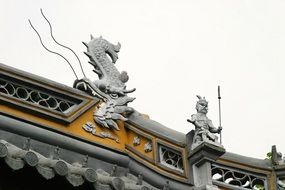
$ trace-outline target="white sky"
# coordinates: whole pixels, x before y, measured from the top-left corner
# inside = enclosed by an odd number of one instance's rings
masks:
[[[41,7],[52,23],[54,31],[54,35],[58,41],[74,49],[83,63],[84,69],[90,79],[94,80],[98,78],[93,72],[87,58],[82,52],[86,50],[81,41],[89,42],[91,32],[95,37],[101,36],[113,43],[121,42],[122,46],[119,58],[116,64],[119,70],[126,70],[130,77],[128,88],[136,87],[137,91],[129,95],[138,98],[129,105],[141,112],[149,115],[153,119],[175,130],[186,133],[195,127],[185,121],[195,112],[196,94],[204,96],[209,100],[209,112],[208,117],[213,120],[214,124],[218,126],[218,111],[217,86],[221,85],[222,107],[223,144],[228,151],[252,157],[265,158],[267,152],[271,151],[271,145],[277,145],[278,151],[285,153],[285,143],[284,139],[285,129],[284,121],[285,115],[285,77],[284,73],[285,65],[285,1],[243,0],[170,0],[123,0],[119,1],[109,0],[100,1],[96,0],[66,0],[46,1],[32,0],[2,1],[0,11],[0,62],[50,79],[71,86],[75,78],[71,70],[63,59],[47,52],[43,49],[36,35],[29,25],[29,18],[41,34],[44,42],[49,48],[65,55],[72,63],[80,77],[82,76],[79,66],[73,54],[55,45],[51,40],[48,26],[40,13]]]

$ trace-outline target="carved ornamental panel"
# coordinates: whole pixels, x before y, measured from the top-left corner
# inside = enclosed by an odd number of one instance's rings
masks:
[[[164,166],[172,170],[179,171],[177,172],[184,173],[184,169],[182,153],[173,149],[160,144],[159,145],[159,163]]]
[[[215,184],[220,186],[231,187],[231,188],[238,187],[238,189],[243,189],[264,190],[268,190],[267,185],[266,176],[261,176],[248,172],[247,172],[240,170],[221,166],[214,164],[212,166],[212,179],[214,183]]]
[[[9,96],[20,100],[26,102],[31,103],[40,107],[42,107],[62,113],[68,113],[76,104],[73,102],[66,100],[64,100],[46,92],[42,92],[38,90],[27,87],[10,81],[6,81],[6,80],[0,78],[0,94]]]

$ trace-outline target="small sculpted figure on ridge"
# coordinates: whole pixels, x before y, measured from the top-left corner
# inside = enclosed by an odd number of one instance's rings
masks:
[[[218,137],[213,133],[220,133],[223,127],[215,128],[211,120],[207,117],[208,109],[208,103],[205,98],[205,97],[202,98],[201,96],[197,95],[198,99],[199,99],[196,104],[196,106],[197,114],[193,114],[190,119],[186,120],[191,123],[195,126],[195,131],[193,141],[192,149],[194,148],[203,142],[207,142],[221,146],[220,145],[218,141]]]

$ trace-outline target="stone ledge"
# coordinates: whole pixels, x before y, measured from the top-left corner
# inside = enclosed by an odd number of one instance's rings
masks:
[[[211,162],[215,161],[226,152],[224,148],[219,146],[214,145],[206,142],[204,142],[198,146],[193,150],[190,152],[189,153],[188,160],[189,158],[190,163],[197,164],[198,166],[202,164],[206,161],[210,161]]]

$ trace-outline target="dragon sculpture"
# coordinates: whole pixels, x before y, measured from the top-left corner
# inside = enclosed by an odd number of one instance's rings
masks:
[[[87,52],[84,52],[90,59],[89,63],[94,67],[94,72],[98,75],[99,79],[93,82],[87,78],[84,78],[80,80],[76,80],[74,84],[75,88],[85,91],[91,95],[99,97],[103,101],[93,113],[94,119],[96,123],[104,127],[112,129],[120,130],[116,122],[118,120],[127,121],[125,115],[134,112],[133,108],[127,106],[128,103],[133,101],[135,98],[128,97],[127,94],[135,91],[135,89],[127,90],[125,84],[129,78],[127,72],[123,71],[120,73],[114,65],[118,58],[118,53],[121,46],[119,42],[116,46],[101,37],[95,39],[91,34],[91,41],[88,43],[82,42],[87,48]]]

